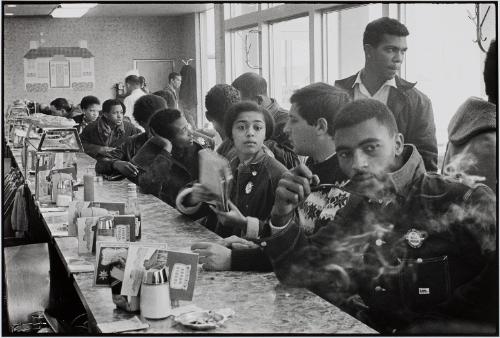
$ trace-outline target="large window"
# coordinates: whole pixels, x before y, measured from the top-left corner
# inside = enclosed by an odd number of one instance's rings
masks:
[[[231,75],[232,79],[233,79],[246,72],[253,72],[260,73],[260,33],[257,26],[247,29],[235,31],[231,33],[231,54],[232,52]]]
[[[272,55],[271,94],[278,102],[281,105],[286,108],[290,107],[289,99],[293,92],[295,90],[309,84],[310,75],[309,52],[309,24],[308,17],[294,19],[277,23],[271,25],[271,36],[270,45],[272,50],[271,55]]]
[[[461,104],[470,96],[484,97],[482,86],[483,80],[482,73],[484,56],[477,45],[472,41],[476,39],[474,25],[468,18],[468,11],[474,14],[474,4],[406,4],[406,24],[410,33],[407,39],[408,49],[406,56],[406,72],[405,76],[408,81],[417,82],[417,88],[426,94],[432,102],[437,132],[438,148],[440,156],[444,155],[447,141],[447,127],[451,118]]]
[[[326,81],[333,84],[335,80],[349,76],[357,72],[364,66],[363,35],[365,27],[369,22],[382,16],[382,4],[371,4],[371,5],[337,11],[332,11],[325,14],[325,25],[324,29],[326,36]]]

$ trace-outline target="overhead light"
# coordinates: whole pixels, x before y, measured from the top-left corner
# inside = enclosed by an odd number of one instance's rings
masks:
[[[90,8],[97,6],[97,3],[67,3],[65,4],[61,4],[56,7],[50,14],[53,18],[77,18],[81,17],[87,13]]]
[[[66,8],[70,9],[75,8],[84,8],[89,9],[94,7],[97,6],[97,3],[64,3],[60,4],[61,9],[62,8]]]
[[[3,15],[8,16],[12,16],[15,14],[13,13],[6,13]]]
[[[7,7],[12,8],[14,8],[18,5],[9,4],[11,5],[7,5]]]

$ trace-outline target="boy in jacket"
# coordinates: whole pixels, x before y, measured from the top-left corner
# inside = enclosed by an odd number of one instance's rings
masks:
[[[302,166],[283,176],[278,185],[270,222],[265,228],[260,244],[272,262],[277,277],[284,283],[299,286],[313,287],[325,298],[340,303],[339,296],[359,294],[366,305],[366,309],[353,314],[382,333],[477,333],[476,329],[481,326],[494,330],[498,319],[496,232],[496,202],[492,191],[484,185],[468,186],[446,177],[426,172],[421,156],[413,145],[405,145],[403,137],[398,131],[394,117],[385,105],[373,99],[363,99],[345,105],[333,123],[335,144],[340,167],[351,180],[347,186],[351,193],[348,204],[338,212],[334,219],[309,238],[301,228],[294,212],[297,205],[307,197],[317,180],[308,169]]]

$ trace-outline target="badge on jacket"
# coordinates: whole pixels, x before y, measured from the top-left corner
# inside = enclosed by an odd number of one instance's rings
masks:
[[[250,194],[252,191],[253,187],[253,184],[250,180],[245,187],[245,192],[246,194]]]
[[[426,231],[421,231],[413,228],[407,232],[405,236],[405,238],[409,245],[413,248],[417,248],[421,247],[425,239],[426,239],[428,235]]]

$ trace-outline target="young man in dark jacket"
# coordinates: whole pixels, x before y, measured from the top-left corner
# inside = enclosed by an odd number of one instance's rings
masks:
[[[398,131],[394,117],[387,107],[376,100],[365,99],[346,104],[333,123],[335,144],[340,166],[351,182],[345,187],[352,191],[347,205],[338,212],[334,219],[312,236],[306,236],[298,223],[294,210],[308,195],[316,180],[308,169],[302,166],[283,176],[277,188],[271,219],[260,245],[270,258],[277,276],[284,283],[300,286],[314,287],[324,297],[342,306],[342,300],[358,293],[366,305],[365,309],[353,314],[382,333],[477,333],[487,327],[494,332],[498,319],[498,297],[496,239],[496,202],[492,191],[484,185],[469,186],[433,173],[426,173],[421,156],[413,145],[404,145],[404,138]]]
[[[142,132],[131,123],[124,119],[125,110],[125,106],[120,100],[114,99],[109,99],[104,102],[102,106],[102,115],[85,127],[80,135],[81,140],[86,153],[95,158],[99,158],[107,155],[107,153],[120,146],[127,138]]]
[[[434,117],[430,100],[421,92],[415,88],[415,83],[408,82],[396,75],[402,64],[407,49],[406,38],[409,34],[407,28],[395,19],[384,17],[369,23],[366,27],[363,38],[365,57],[365,66],[361,71],[354,75],[344,79],[336,81],[335,85],[349,92],[353,99],[368,98],[373,98],[387,105],[394,115],[399,130],[405,138],[405,142],[414,144],[424,160],[424,164],[427,171],[437,171],[437,146]]]
[[[248,72],[241,75],[233,81],[232,86],[240,91],[242,101],[248,100],[256,102],[260,106],[270,112],[274,119],[275,125],[275,130],[271,138],[264,143],[273,153],[276,159],[289,169],[295,167],[298,163],[298,157],[293,150],[293,146],[288,136],[283,129],[288,119],[288,111],[280,107],[276,100],[267,96],[267,83],[265,79],[256,73]]]

